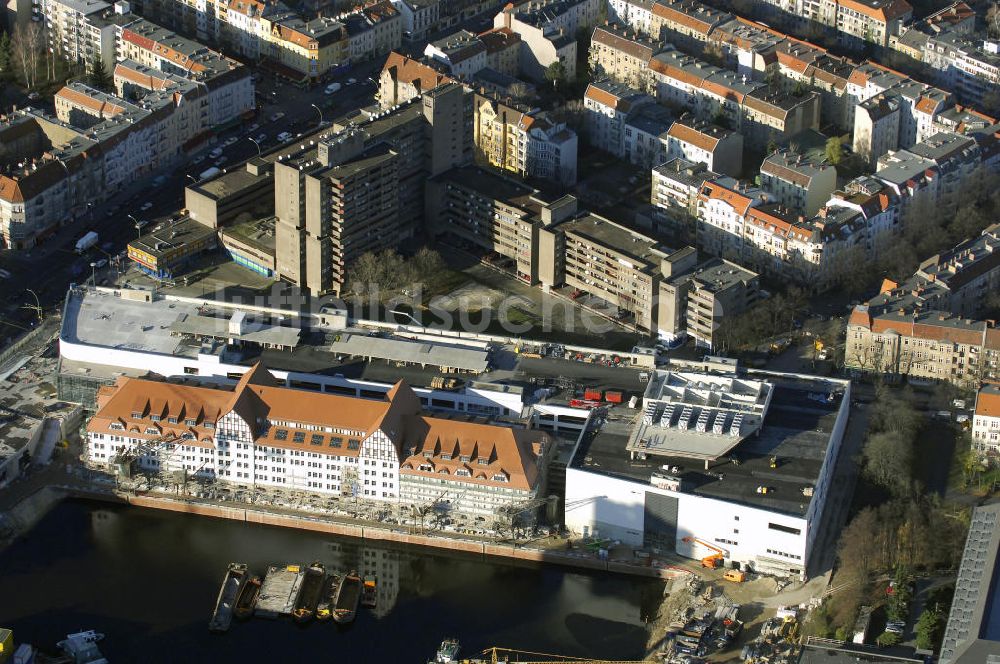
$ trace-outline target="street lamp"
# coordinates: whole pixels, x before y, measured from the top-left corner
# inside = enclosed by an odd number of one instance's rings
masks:
[[[129,218],[134,222],[134,226],[137,231],[137,240],[141,235],[142,222],[132,215],[127,213],[128,218]]]
[[[28,288],[25,290],[34,297],[35,301],[35,307],[33,307],[37,314],[40,323],[43,319],[43,310],[40,304],[40,300],[35,292],[32,289]]]
[[[323,116],[322,111],[319,106],[315,104],[311,104],[312,107],[318,111],[320,120],[319,121],[319,125],[322,126],[323,122]]]
[[[90,262],[90,265],[92,269],[92,286],[96,288],[96,269],[97,263],[95,262]]]
[[[187,177],[191,179],[193,183],[197,184],[198,182],[197,178],[195,178],[195,176],[191,174],[186,174],[186,178]]]
[[[398,309],[389,310],[389,313],[394,314],[402,315],[407,317],[415,326],[422,327],[421,323],[415,319],[412,315],[404,311]]]
[[[261,145],[260,144],[257,140],[252,137],[247,137],[249,141],[253,142],[257,148],[258,152],[258,158],[260,158],[262,153]]]

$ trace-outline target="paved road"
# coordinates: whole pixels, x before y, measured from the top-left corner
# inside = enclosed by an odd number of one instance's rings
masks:
[[[81,217],[69,223],[39,246],[27,251],[0,251],[0,267],[12,273],[9,279],[0,278],[0,347],[32,328],[37,312],[23,307],[37,303],[29,288],[38,296],[38,304],[48,311],[59,308],[70,283],[96,278],[98,282],[116,276],[111,266],[93,272],[89,263],[122,255],[127,245],[137,234],[133,217],[144,222],[153,222],[176,214],[184,205],[184,187],[214,163],[207,155],[214,148],[221,147],[226,161],[221,167],[233,168],[257,154],[257,146],[247,138],[266,134],[262,147],[265,152],[277,146],[276,136],[283,131],[298,134],[311,131],[319,125],[321,112],[325,122],[349,111],[372,103],[376,85],[367,79],[381,69],[382,61],[364,64],[338,78],[344,85],[339,93],[325,96],[323,86],[306,92],[263,75],[258,84],[262,106],[257,118],[221,134],[215,144],[207,144],[189,156],[185,162],[164,172],[162,181],[157,182],[157,173],[149,174],[106,202],[94,205]],[[91,229],[99,233],[99,244],[82,257],[74,252],[75,241]],[[346,85],[348,78],[356,78],[356,84]]]

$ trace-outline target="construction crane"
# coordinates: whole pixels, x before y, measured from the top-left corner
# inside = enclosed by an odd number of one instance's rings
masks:
[[[522,664],[550,664],[554,662],[573,662],[579,664],[649,664],[643,660],[610,660],[576,657],[497,647],[489,647],[481,653],[490,657],[489,664],[507,664],[515,662]],[[522,659],[520,655],[526,655],[530,657],[543,657],[548,659]]]
[[[711,569],[715,569],[723,565],[726,552],[721,548],[700,539],[688,536],[681,539],[686,543],[695,543],[703,546],[714,552],[712,555],[702,558],[701,562],[702,566]]]
[[[499,508],[496,513],[494,523],[494,530],[498,533],[505,531],[513,531],[518,518],[522,514],[535,510],[539,507],[548,504],[548,498],[536,498],[524,501],[507,503]]]

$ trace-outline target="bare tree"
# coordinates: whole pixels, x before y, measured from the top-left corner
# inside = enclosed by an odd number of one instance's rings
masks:
[[[1000,35],[1000,5],[994,2],[990,6],[986,13],[987,28],[989,35],[995,37]]]
[[[38,65],[43,40],[42,30],[37,22],[28,22],[17,27],[14,32],[12,47],[15,59],[21,71],[26,87],[30,89],[37,85]]]

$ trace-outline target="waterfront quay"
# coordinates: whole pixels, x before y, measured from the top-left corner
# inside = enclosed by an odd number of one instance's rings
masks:
[[[528,564],[546,563],[592,570],[606,571],[656,579],[668,579],[691,573],[682,565],[650,558],[637,558],[627,546],[614,549],[606,555],[576,545],[569,549],[571,540],[546,537],[522,543],[497,541],[462,534],[414,532],[404,528],[392,528],[376,522],[368,523],[358,520],[344,520],[279,508],[249,507],[235,503],[153,493],[137,494],[119,492],[107,495],[134,506],[274,526],[299,529],[371,542],[388,543],[461,552],[484,558],[503,558]]]

